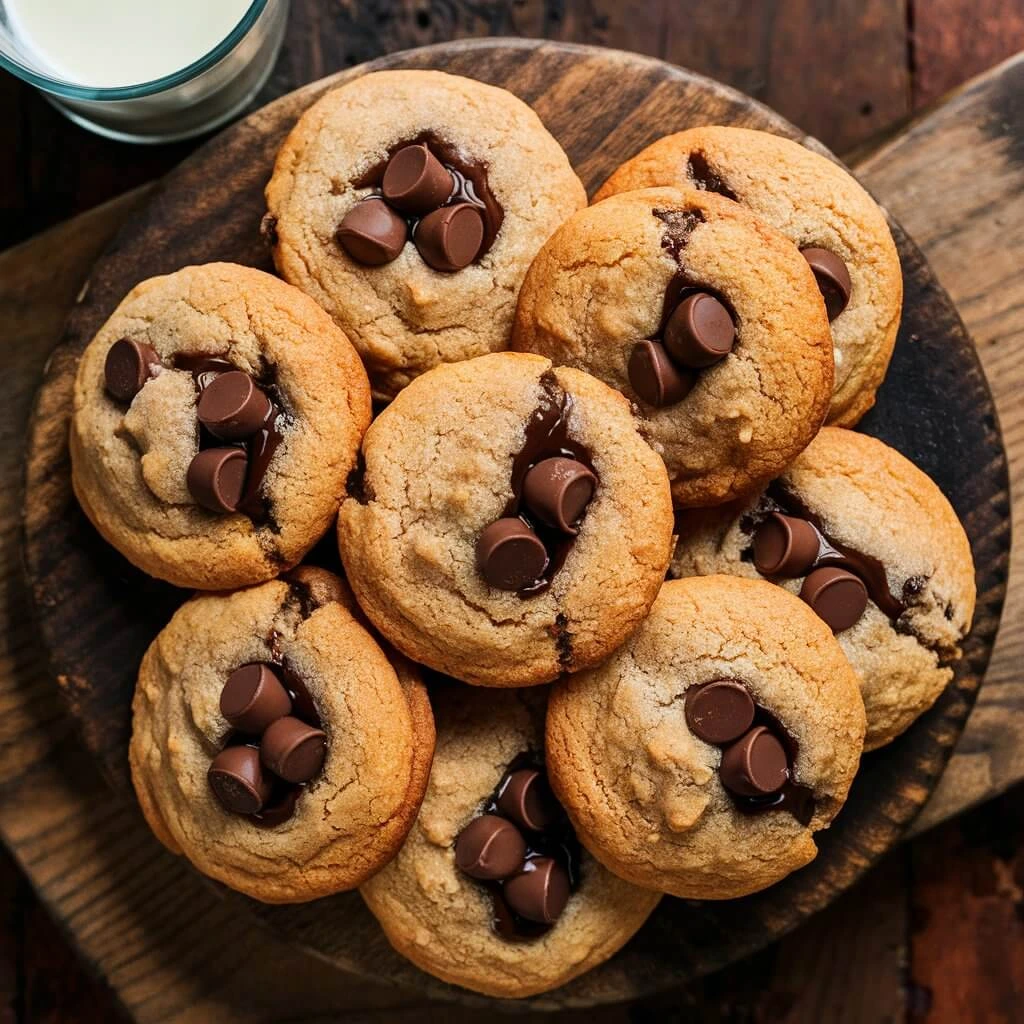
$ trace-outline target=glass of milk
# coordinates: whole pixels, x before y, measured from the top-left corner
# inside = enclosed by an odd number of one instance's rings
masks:
[[[50,101],[75,122],[108,137],[128,141],[153,143],[174,141],[206,132],[231,120],[245,108],[269,77],[283,40],[290,0],[0,0],[0,66],[39,88]]]

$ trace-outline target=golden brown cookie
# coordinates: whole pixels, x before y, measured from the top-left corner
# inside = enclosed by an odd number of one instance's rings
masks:
[[[620,194],[571,217],[542,249],[526,277],[517,312],[512,347],[545,355],[555,363],[582,368],[624,393],[636,405],[643,433],[665,460],[677,506],[712,506],[744,494],[778,473],[815,435],[824,417],[832,391],[832,353],[824,305],[807,262],[787,239],[734,203],[708,192],[663,188]]]
[[[181,607],[150,647],[142,661],[134,702],[130,756],[133,781],[141,807],[153,831],[172,852],[183,854],[202,872],[254,898],[271,903],[302,902],[358,886],[391,858],[410,828],[426,788],[434,742],[433,720],[427,693],[414,666],[399,657],[391,660],[349,609],[354,605],[343,581],[322,570],[301,566],[288,577],[238,592],[198,595]]]
[[[609,870],[636,884],[693,899],[733,898],[763,889],[811,861],[817,853],[813,833],[828,826],[843,804],[859,763],[864,733],[864,710],[855,676],[829,629],[800,601],[766,583],[721,575],[666,582],[647,620],[630,641],[601,667],[566,679],[551,689],[546,736],[549,779],[584,844]]]
[[[425,70],[398,70],[366,74],[326,94],[305,113],[281,148],[267,192],[268,218],[264,225],[273,243],[275,261],[282,276],[315,298],[350,336],[365,361],[377,398],[390,399],[417,375],[442,362],[453,362],[506,348],[519,288],[536,251],[569,214],[586,205],[586,194],[559,145],[528,106],[507,91],[466,78]]]
[[[618,168],[595,196],[595,203],[618,193],[655,186],[695,187],[734,199],[794,242],[805,254],[813,267],[829,309],[835,360],[834,392],[827,422],[852,427],[873,404],[891,356],[899,324],[902,301],[902,278],[898,255],[883,211],[850,174],[835,162],[795,142],[765,132],[726,126],[703,126],[661,138]]]
[[[267,580],[298,562],[332,523],[371,413],[368,381],[353,347],[325,313],[306,295],[266,273],[232,264],[212,264],[145,281],[131,291],[85,350],[77,373],[70,444],[74,490],[83,509],[104,538],[142,570],[182,587],[224,589]]]
[[[860,678],[868,724],[866,748],[871,750],[892,740],[933,704],[952,677],[951,663],[960,657],[960,643],[970,628],[975,602],[974,571],[969,542],[950,504],[934,483],[903,456],[877,439],[838,428],[826,428],[782,476],[755,498],[735,506],[693,515],[680,523],[680,537],[671,572],[676,577],[721,573],[768,578],[810,601],[835,628],[840,644]]]
[[[365,437],[363,469],[352,477],[338,523],[340,553],[357,600],[377,629],[407,657],[477,686],[521,686],[549,682],[561,673],[595,665],[625,640],[646,614],[667,569],[673,522],[667,477],[659,458],[640,437],[625,399],[593,377],[574,369],[553,368],[546,358],[516,353],[499,353],[436,368],[415,381],[377,418]]]
[[[494,692],[472,691],[451,683],[431,688],[438,721],[438,743],[430,783],[418,819],[397,857],[359,890],[396,950],[422,969],[446,981],[493,996],[522,997],[554,989],[609,958],[638,930],[661,898],[658,894],[635,887],[609,873],[578,845],[567,820],[544,781],[543,719],[546,693],[542,690]]]

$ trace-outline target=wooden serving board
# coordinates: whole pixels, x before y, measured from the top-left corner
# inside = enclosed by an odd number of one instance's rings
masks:
[[[135,667],[146,646],[185,594],[138,574],[96,537],[71,498],[66,441],[72,379],[80,351],[127,290],[142,278],[217,258],[270,267],[257,230],[263,211],[262,192],[277,146],[300,112],[326,88],[363,71],[387,67],[437,67],[505,86],[535,106],[592,192],[617,164],[665,132],[701,123],[730,123],[762,128],[800,139],[796,129],[765,108],[723,86],[654,60],[608,50],[522,41],[502,40],[450,44],[399,54],[303,89],[260,111],[200,150],[166,180],[143,212],[131,219],[99,262],[47,369],[30,430],[26,478],[25,553],[41,636],[87,744],[113,786],[127,793],[126,747]],[[818,861],[767,892],[741,901],[709,905],[666,900],[634,941],[613,961],[537,1003],[548,1005],[591,1005],[660,989],[721,965],[773,939],[833,899],[894,843],[931,793],[968,714],[991,651],[1004,594],[1009,542],[1006,462],[992,400],[973,346],[950,302],[912,241],[894,224],[905,274],[905,314],[891,372],[864,427],[906,453],[942,485],[966,525],[978,568],[979,610],[954,681],[933,710],[894,745],[868,757],[838,823],[823,837]],[[414,986],[432,994],[481,1001],[435,982],[393,954],[355,894],[298,907],[268,908],[250,902],[251,909],[295,939],[351,971]]]

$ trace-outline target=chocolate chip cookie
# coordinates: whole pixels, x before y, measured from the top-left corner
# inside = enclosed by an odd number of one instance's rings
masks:
[[[609,873],[579,846],[568,819],[547,785],[543,741],[543,719],[546,694],[542,689],[485,693],[446,683],[431,687],[438,722],[438,743],[430,783],[417,821],[394,861],[361,887],[361,893],[395,949],[424,970],[449,982],[493,996],[523,997],[557,987],[609,958],[639,929],[661,897],[635,887]]]
[[[371,413],[369,384],[357,354],[339,328],[306,295],[266,273],[231,264],[211,264],[142,282],[127,296],[83,353],[76,378],[70,443],[73,487],[81,506],[103,537],[143,571],[185,588],[224,589],[267,580],[298,562],[332,523]]]
[[[281,276],[314,297],[349,335],[365,361],[377,398],[390,399],[417,375],[442,362],[452,362],[507,348],[516,299],[526,270],[540,246],[569,214],[586,205],[586,194],[562,150],[529,107],[506,90],[435,71],[403,70],[367,74],[325,95],[305,113],[282,147],[267,192],[268,215],[265,224]]]
[[[739,202],[799,246],[814,273],[827,307],[834,347],[835,377],[828,422],[851,427],[872,405],[887,368],[895,342],[902,304],[902,279],[898,255],[883,211],[853,177],[835,162],[792,141],[765,132],[726,126],[698,127],[661,138],[621,166],[595,195],[595,203],[617,193],[655,186],[690,186],[717,193]]]
[[[302,566],[285,578],[241,591],[196,596],[179,610],[147,651],[141,666],[134,702],[130,757],[133,781],[143,812],[156,835],[172,852],[183,854],[202,872],[263,902],[302,902],[358,886],[390,859],[408,832],[426,788],[435,738],[429,700],[416,668],[399,656],[388,656],[358,620],[354,603],[343,582],[326,571]]]
[[[601,667],[566,679],[552,688],[546,727],[547,766],[551,785],[572,820],[581,841],[610,871],[637,884],[693,899],[733,898],[763,889],[811,861],[817,852],[813,833],[828,826],[842,806],[859,763],[866,723],[856,677],[829,629],[802,601],[768,584],[724,575],[666,582],[648,618],[632,639]]]
[[[381,633],[408,657],[466,682],[488,686],[531,686],[600,662],[623,641],[644,617],[661,584],[671,551],[672,513],[667,476],[659,458],[640,437],[625,399],[594,378],[577,370],[553,367],[546,358],[518,353],[499,353],[436,368],[410,384],[374,422],[363,444],[363,465],[352,475],[339,519],[339,546],[346,573],[362,608]]]
[[[512,347],[545,355],[557,363],[584,369],[625,394],[636,406],[643,433],[664,458],[678,506],[715,505],[748,492],[783,469],[820,429],[832,392],[832,354],[825,308],[809,265],[789,241],[736,204],[708,192],[662,188],[620,194],[571,217],[540,251],[524,282],[516,316]]]
[[[755,498],[735,506],[689,515],[680,521],[680,538],[670,574],[677,576],[720,573],[767,578],[798,595],[831,626],[860,679],[867,715],[867,750],[891,741],[933,704],[952,677],[951,663],[960,656],[960,642],[970,628],[975,602],[974,572],[969,542],[951,506],[935,484],[904,457],[877,439],[838,428],[826,428],[787,471]]]

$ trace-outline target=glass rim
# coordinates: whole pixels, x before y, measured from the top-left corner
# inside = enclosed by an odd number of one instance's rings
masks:
[[[139,99],[169,90],[197,77],[218,63],[231,52],[246,35],[271,0],[253,0],[239,22],[224,39],[204,55],[181,70],[150,81],[128,86],[108,87],[86,87],[41,74],[0,52],[0,66],[26,82],[48,93],[71,99],[98,101],[109,101]]]

